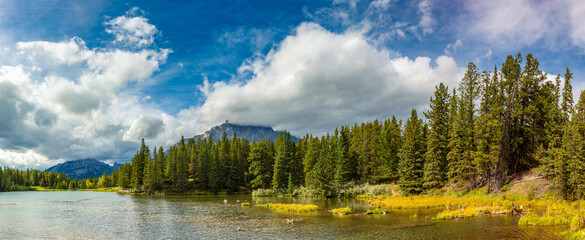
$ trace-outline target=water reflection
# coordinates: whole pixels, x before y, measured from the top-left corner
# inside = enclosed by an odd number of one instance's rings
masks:
[[[15,193],[0,193],[0,239],[31,239],[46,238],[69,239],[556,239],[557,233],[567,227],[517,227],[518,216],[481,217],[448,221],[431,221],[439,210],[394,210],[385,215],[362,215],[369,207],[366,200],[344,199],[269,198],[253,198],[249,195],[225,196],[178,196],[156,197],[122,195],[114,193],[72,192],[19,192]],[[321,210],[315,213],[307,214],[275,213],[263,207],[253,207],[258,203],[277,203],[309,203],[318,205]],[[333,216],[328,210],[349,206],[355,214],[345,216]],[[251,202],[252,207],[241,207],[243,201]],[[287,223],[286,219],[297,218],[294,225]],[[418,218],[410,218],[415,212]]]

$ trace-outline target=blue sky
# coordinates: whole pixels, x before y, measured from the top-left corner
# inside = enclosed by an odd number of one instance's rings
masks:
[[[129,161],[144,137],[150,146],[169,146],[182,136],[192,136],[226,120],[243,124],[266,125],[289,130],[296,135],[321,134],[342,125],[387,118],[394,114],[403,119],[414,107],[424,112],[435,85],[442,82],[452,87],[457,85],[468,62],[473,61],[483,70],[491,70],[509,55],[532,53],[540,62],[540,69],[552,77],[569,67],[574,74],[574,90],[576,95],[584,89],[585,39],[585,6],[579,1],[496,0],[492,1],[385,0],[253,1],[0,1],[0,166],[44,168],[66,160],[90,157],[109,162]]]

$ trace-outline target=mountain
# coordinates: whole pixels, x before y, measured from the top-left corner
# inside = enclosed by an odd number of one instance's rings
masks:
[[[115,163],[113,167],[103,162],[90,158],[85,159],[73,160],[58,164],[54,166],[47,169],[47,171],[51,172],[64,173],[69,177],[73,179],[84,179],[92,177],[94,178],[99,177],[103,175],[104,171],[112,172],[112,170],[117,170],[122,164]]]
[[[274,130],[270,127],[260,126],[254,126],[240,125],[226,122],[218,126],[213,127],[208,131],[203,134],[197,135],[193,137],[196,140],[201,138],[207,139],[210,135],[215,140],[220,140],[224,132],[225,132],[228,138],[232,138],[235,131],[237,138],[242,138],[246,139],[250,142],[254,141],[258,141],[262,139],[270,140],[275,141],[278,135],[283,132]],[[296,142],[297,138],[291,135],[291,139]]]

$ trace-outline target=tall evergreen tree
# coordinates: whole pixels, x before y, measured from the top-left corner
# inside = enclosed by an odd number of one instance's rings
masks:
[[[143,185],[144,171],[145,165],[146,153],[148,149],[145,144],[144,139],[142,139],[141,146],[140,150],[138,151],[132,160],[133,169],[132,176],[132,184],[134,188],[138,188],[142,186]]]
[[[428,137],[426,138],[427,146],[427,150],[425,155],[424,174],[424,182],[423,186],[428,189],[439,188],[443,185],[445,178],[445,172],[447,160],[447,156],[449,113],[449,96],[448,89],[442,82],[436,88],[434,95],[434,99],[431,97],[430,111],[425,114],[430,126]]]
[[[344,184],[349,182],[353,180],[353,177],[355,169],[355,164],[352,160],[349,155],[349,136],[348,138],[349,133],[348,128],[342,127],[336,149],[337,153],[336,169],[335,176],[335,182],[338,184]]]
[[[273,174],[273,168],[274,160],[271,151],[272,147],[267,140],[262,140],[257,143],[252,145],[250,154],[247,160],[250,162],[249,171],[252,176],[251,184],[253,188],[260,188],[264,189],[270,186]]]
[[[422,120],[419,119],[415,108],[411,112],[411,116],[406,123],[404,133],[404,141],[400,153],[400,179],[399,184],[404,195],[408,195],[417,194],[423,192],[423,173],[424,157],[422,152],[424,146],[422,134]]]

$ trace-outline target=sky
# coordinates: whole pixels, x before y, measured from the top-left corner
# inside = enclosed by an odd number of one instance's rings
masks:
[[[237,124],[271,126],[278,130],[289,130],[295,136],[318,135],[332,131],[339,126],[389,118],[393,115],[405,120],[414,107],[422,118],[436,85],[442,82],[451,88],[458,86],[468,63],[473,62],[482,70],[491,71],[510,55],[531,53],[540,61],[540,69],[551,77],[564,73],[567,66],[573,73],[573,87],[576,97],[585,87],[585,5],[579,0],[518,0],[462,1],[417,0],[411,1],[383,0],[247,1],[241,0],[219,1],[47,1],[0,0],[0,166],[43,169],[68,160],[94,158],[110,163],[129,161],[136,152],[143,138],[150,147],[161,146],[168,148],[183,136],[190,137],[228,120]]]

